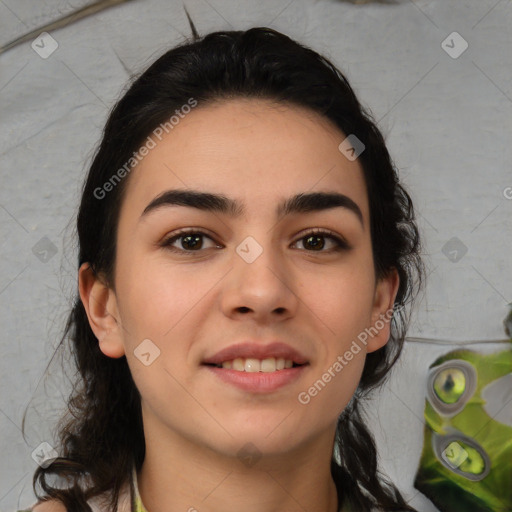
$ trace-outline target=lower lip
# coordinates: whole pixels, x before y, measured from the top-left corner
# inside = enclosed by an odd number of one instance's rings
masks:
[[[307,364],[299,366],[272,372],[247,372],[221,368],[205,365],[207,369],[211,371],[221,380],[245,391],[256,393],[267,393],[275,391],[293,382],[299,378],[307,367]]]

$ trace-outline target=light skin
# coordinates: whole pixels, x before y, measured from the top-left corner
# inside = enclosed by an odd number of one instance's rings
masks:
[[[350,161],[337,149],[345,135],[325,118],[307,110],[263,100],[238,99],[197,107],[184,117],[130,173],[120,214],[113,287],[94,275],[86,263],[79,270],[79,290],[91,326],[106,357],[126,357],[141,397],[147,455],[137,479],[142,500],[148,511],[269,512],[336,512],[338,499],[330,471],[336,421],[358,386],[366,354],[382,347],[390,337],[388,322],[328,384],[305,405],[297,400],[346,351],[361,332],[372,325],[393,306],[399,282],[396,271],[377,281],[374,273],[367,192],[359,160]],[[276,338],[305,353],[309,362],[299,379],[273,392],[257,394],[228,385],[201,364],[205,358],[234,343],[249,340],[265,343]],[[245,211],[239,216],[181,206],[163,206],[142,214],[154,198],[170,189],[194,190],[222,195],[241,202]],[[276,204],[294,195],[313,192],[336,192],[349,197],[361,209],[362,221],[351,209],[340,207],[276,217]],[[196,250],[181,237],[172,242],[177,253],[159,244],[184,227],[205,233]],[[326,244],[318,252],[308,240],[309,232],[318,227],[346,240],[350,248],[336,251],[330,235],[320,235],[312,241]],[[160,350],[160,355],[146,367],[133,352],[146,338]],[[249,264],[235,250],[250,235],[264,251]],[[255,446],[261,458],[253,465],[246,464],[237,454],[248,442]]]

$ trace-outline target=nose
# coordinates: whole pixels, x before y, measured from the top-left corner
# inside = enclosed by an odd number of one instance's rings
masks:
[[[247,244],[242,243],[233,258],[233,267],[226,277],[222,298],[222,310],[226,316],[235,319],[247,318],[262,324],[285,320],[296,315],[300,300],[297,294],[298,277],[293,269],[286,265],[285,261],[266,243],[264,247],[251,241]],[[260,253],[254,260],[255,252]]]

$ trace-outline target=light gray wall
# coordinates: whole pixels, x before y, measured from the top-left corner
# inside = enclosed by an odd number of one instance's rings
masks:
[[[402,363],[368,411],[381,449],[383,468],[420,511],[429,512],[437,510],[412,485],[422,446],[425,379],[428,366],[439,355],[452,349],[451,344],[504,339],[502,321],[512,300],[512,4],[508,1],[398,0],[392,4],[376,3],[357,5],[335,0],[207,0],[190,0],[185,3],[200,33],[265,25],[287,33],[331,58],[348,76],[364,104],[370,107],[386,136],[390,150],[418,209],[429,273],[427,288],[419,303],[409,335],[423,341],[407,341]],[[76,256],[72,236],[72,219],[77,206],[81,181],[108,111],[129,77],[125,68],[138,72],[165,49],[190,34],[181,1],[133,0],[51,33],[59,48],[44,60],[27,42],[0,55],[1,188],[0,192],[1,250],[0,289],[2,336],[1,340],[0,377],[0,511],[9,511],[32,504],[31,478],[36,465],[30,454],[42,441],[50,441],[59,398],[67,388],[53,368],[50,380],[41,378],[57,343],[76,284]],[[88,2],[56,0],[0,0],[1,45]],[[30,413],[26,443],[20,433],[23,412],[33,397],[39,414]],[[502,346],[485,342],[471,347],[495,351]],[[454,32],[460,34],[469,47],[457,57],[464,43]],[[455,237],[455,254],[446,243]]]

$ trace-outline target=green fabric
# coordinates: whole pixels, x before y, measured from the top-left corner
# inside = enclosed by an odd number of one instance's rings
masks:
[[[463,408],[452,416],[440,413],[427,398],[425,408],[425,434],[422,455],[414,486],[424,494],[443,512],[456,510],[460,512],[503,512],[512,510],[512,467],[510,463],[512,451],[512,427],[489,416],[484,409],[485,401],[481,394],[483,389],[491,383],[510,374],[512,370],[512,345],[506,350],[490,354],[483,354],[467,350],[459,350],[453,351],[437,359],[430,367],[434,368],[448,361],[461,361],[471,364],[475,372],[474,391],[464,404]],[[471,479],[457,471],[458,469],[478,475],[484,459],[468,444],[468,440],[474,442],[489,460],[489,474],[481,472],[483,476],[479,480]],[[453,468],[444,463],[435,452],[436,440],[458,436],[460,441],[449,444],[443,453],[453,462]],[[463,452],[466,461],[460,462],[459,452]],[[454,379],[452,385],[457,385]]]

